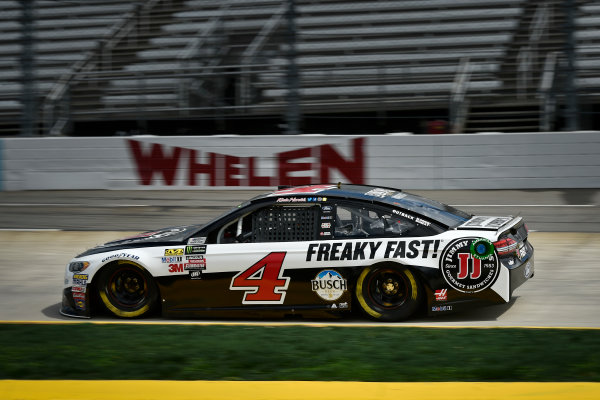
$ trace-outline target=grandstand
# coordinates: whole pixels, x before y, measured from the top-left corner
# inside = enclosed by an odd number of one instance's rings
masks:
[[[395,131],[421,132],[424,121],[438,119],[448,120],[456,132],[553,130],[564,127],[567,40],[565,0],[492,0],[347,1],[335,0],[295,0],[295,15],[289,16],[287,0],[205,0],[81,1],[41,0],[34,1],[36,98],[39,132],[46,135],[77,135],[139,132],[161,134],[188,133],[280,133],[290,104],[290,89],[297,83],[297,95],[306,133],[375,133]],[[600,95],[600,1],[574,1],[577,87],[585,128],[600,129],[597,118]],[[0,16],[0,135],[18,134],[23,105],[20,59],[23,48],[21,37],[21,1],[4,0]],[[290,73],[290,63],[297,67],[297,77]],[[295,30],[289,30],[292,16]]]

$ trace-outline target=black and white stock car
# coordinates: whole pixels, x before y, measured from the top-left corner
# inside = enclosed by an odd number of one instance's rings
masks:
[[[515,289],[534,274],[533,246],[528,242],[528,231],[521,217],[473,216],[444,204],[394,189],[358,185],[339,184],[285,188],[254,198],[207,224],[169,228],[107,243],[87,251],[70,261],[66,270],[61,313],[72,317],[89,317],[105,310],[118,317],[135,318],[158,312],[169,318],[212,317],[279,317],[296,315],[305,317],[340,316],[357,309],[375,320],[396,321],[407,319],[424,306],[430,315],[454,312],[474,304],[507,303]]]

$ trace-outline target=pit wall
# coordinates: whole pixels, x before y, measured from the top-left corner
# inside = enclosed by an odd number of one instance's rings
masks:
[[[292,136],[147,136],[80,138],[65,137],[49,138],[0,138],[0,190],[125,189],[271,188],[278,185],[302,185],[314,183],[345,182],[412,189],[523,189],[566,188],[600,188],[600,132],[561,132],[549,133],[427,135],[396,134],[361,136],[308,135]]]

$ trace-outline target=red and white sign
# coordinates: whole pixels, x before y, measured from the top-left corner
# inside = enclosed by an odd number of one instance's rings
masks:
[[[435,291],[435,297],[436,301],[447,301],[447,289],[440,289]]]
[[[167,136],[9,138],[0,139],[0,190],[165,189],[228,188],[261,188],[269,190],[278,185],[300,186],[341,182],[407,189],[489,189],[596,188],[600,186],[600,178],[588,172],[599,168],[600,154],[588,143],[598,143],[598,132],[572,132],[550,133],[535,132],[510,135],[511,143],[516,143],[520,154],[537,154],[535,161],[506,168],[505,160],[501,157],[492,160],[483,149],[505,149],[507,134],[481,135],[411,135],[407,134],[354,136],[336,135]],[[594,160],[585,165],[571,161],[583,158]],[[465,168],[464,165],[478,165],[478,168]],[[546,168],[535,168],[540,165],[553,166]]]
[[[364,138],[355,138],[350,140],[352,145],[352,157],[347,158],[343,156],[330,144],[325,144],[268,154],[263,157],[255,156],[244,157],[214,152],[204,152],[197,149],[153,143],[147,144],[141,141],[132,139],[127,140],[131,159],[134,163],[140,185],[151,186],[160,183],[169,186],[176,186],[178,180],[184,179],[185,186],[233,187],[259,187],[285,185],[296,186],[325,182],[330,182],[334,171],[344,176],[344,182],[359,184],[365,183],[365,171]],[[274,164],[275,168],[264,167],[269,164]]]

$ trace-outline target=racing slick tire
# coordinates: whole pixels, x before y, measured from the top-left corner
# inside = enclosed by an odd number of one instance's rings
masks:
[[[418,308],[422,300],[424,291],[419,281],[412,271],[403,266],[384,264],[366,267],[362,270],[356,282],[355,294],[361,309],[365,314],[374,319],[382,321],[400,321],[409,318]]]
[[[157,302],[158,296],[158,291],[157,287],[149,273],[135,263],[128,261],[119,261],[106,267],[102,270],[100,274],[97,288],[99,297],[102,303],[108,311],[118,317],[125,318],[137,318],[148,315],[154,308]]]

